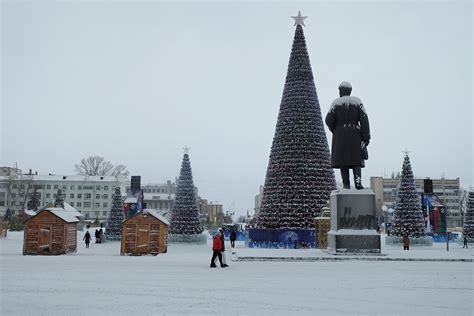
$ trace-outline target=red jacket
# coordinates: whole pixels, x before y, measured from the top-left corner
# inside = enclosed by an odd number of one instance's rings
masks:
[[[213,245],[212,249],[214,250],[218,250],[220,251],[222,247],[222,245],[221,240],[219,236],[215,235],[214,237],[213,235]]]

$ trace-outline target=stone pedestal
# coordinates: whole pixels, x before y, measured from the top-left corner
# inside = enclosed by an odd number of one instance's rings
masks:
[[[331,229],[328,233],[328,244],[327,251],[334,254],[381,254],[381,241],[380,236],[376,230],[376,220],[375,195],[371,189],[356,190],[354,189],[340,189],[332,192],[330,197],[331,217]]]

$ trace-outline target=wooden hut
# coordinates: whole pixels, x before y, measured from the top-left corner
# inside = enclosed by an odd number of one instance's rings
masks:
[[[165,253],[167,252],[167,241],[169,221],[154,210],[145,209],[137,213],[122,223],[121,230],[121,255],[137,255]]]
[[[78,219],[70,213],[61,208],[48,208],[42,210],[35,215],[31,217],[24,222],[24,232],[23,255],[58,255],[77,251],[77,225]]]

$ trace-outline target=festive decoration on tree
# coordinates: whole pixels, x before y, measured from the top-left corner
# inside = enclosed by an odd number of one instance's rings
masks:
[[[203,228],[201,225],[199,217],[199,212],[195,190],[193,182],[192,172],[188,152],[187,154],[188,148],[185,148],[185,153],[183,157],[180,174],[177,184],[175,202],[173,206],[169,234],[192,235],[197,235],[203,233]]]
[[[468,240],[473,243],[474,239],[474,190],[471,190],[468,194],[466,207],[464,217],[463,232],[464,236],[467,236]]]
[[[416,189],[416,185],[409,158],[407,150],[405,154],[399,186],[396,199],[392,234],[396,236],[420,237],[424,236],[425,228],[422,208],[421,207],[421,198]]]
[[[257,227],[282,229],[289,228],[314,228],[314,219],[329,200],[331,191],[335,189],[335,181],[334,172],[331,166],[329,149],[316,90],[302,26],[304,17],[300,13],[294,17],[296,28],[288,69],[266,175],[261,208],[258,217]]]
[[[59,208],[63,208],[64,210],[64,197],[61,189],[58,189],[55,199],[54,203],[54,207]]]
[[[31,210],[36,210],[39,208],[40,204],[40,193],[37,192],[37,189],[35,185],[33,193],[30,196],[30,198],[27,204],[28,209]]]
[[[121,194],[120,187],[116,187],[113,195],[112,206],[109,216],[107,220],[106,229],[106,238],[109,240],[121,240],[121,224],[124,219],[124,214],[122,208],[122,198]]]

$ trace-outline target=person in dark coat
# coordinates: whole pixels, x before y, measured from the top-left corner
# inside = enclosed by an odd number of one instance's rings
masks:
[[[408,236],[409,235],[404,235],[403,238],[403,244],[404,250],[409,250],[410,240]]]
[[[463,240],[463,248],[468,248],[468,240],[466,235],[464,235]]]
[[[90,231],[87,231],[83,238],[84,242],[85,240],[86,248],[89,248],[90,241],[92,238],[89,232]]]
[[[225,267],[222,261],[222,256],[221,252],[222,246],[221,236],[220,232],[217,232],[213,237],[213,245],[212,247],[213,253],[210,266],[211,268],[215,268],[216,266],[216,264],[214,262],[216,258],[216,256],[219,260],[221,267]]]
[[[98,229],[96,229],[95,232],[95,239],[96,239],[95,243],[99,243],[100,235],[100,233]]]
[[[365,160],[368,160],[367,149],[370,139],[370,132],[368,116],[360,99],[350,95],[352,90],[350,83],[346,82],[342,82],[339,86],[339,93],[340,97],[333,101],[325,120],[329,130],[333,133],[331,152],[331,162],[332,168],[340,169],[344,188],[350,189],[349,169],[353,169],[354,181],[356,189],[363,189],[361,178],[361,168],[365,167]]]
[[[104,233],[102,228],[100,228],[99,231],[99,244],[100,242],[101,244],[104,239]]]
[[[236,233],[235,228],[233,228],[230,233],[229,239],[230,239],[232,249],[233,248],[235,248]]]

